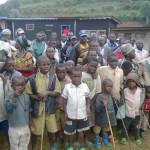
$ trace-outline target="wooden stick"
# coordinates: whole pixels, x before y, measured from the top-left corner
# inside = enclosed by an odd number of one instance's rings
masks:
[[[41,139],[41,143],[40,150],[44,149],[43,148],[43,140],[44,132],[45,120],[45,106],[44,104],[43,114],[42,127],[42,132]]]
[[[111,125],[109,116],[108,111],[106,105],[105,108],[106,112],[109,125],[110,130],[113,140],[113,146],[115,150],[115,143],[113,133]]]
[[[150,128],[150,125],[147,119],[147,117],[144,112],[145,111],[141,110],[145,118],[149,128]]]

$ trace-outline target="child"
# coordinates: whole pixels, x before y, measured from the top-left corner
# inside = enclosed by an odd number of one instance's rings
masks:
[[[102,129],[102,131],[103,143],[108,146],[112,146],[112,145],[108,140],[108,136],[107,132],[110,131],[108,120],[109,119],[110,119],[111,126],[116,126],[117,123],[116,122],[115,112],[114,110],[113,101],[111,95],[112,90],[113,86],[113,82],[109,79],[104,79],[102,85],[102,93],[98,94],[96,98],[95,107],[96,116],[95,121],[94,133],[96,134],[95,143],[95,148],[98,149],[101,147],[99,140],[99,134]],[[109,117],[108,119],[107,116],[106,111],[108,111]]]
[[[29,80],[26,86],[26,93],[28,93],[30,97],[32,105],[32,110],[33,108],[32,115],[32,119],[34,130],[30,131],[32,132],[31,141],[32,139],[32,149],[35,149],[37,137],[38,135],[42,135],[44,130],[45,125],[46,126],[48,133],[49,141],[51,149],[52,148],[54,144],[54,138],[55,134],[58,130],[57,129],[55,114],[56,108],[56,102],[55,98],[61,93],[61,89],[60,84],[56,76],[52,77],[49,73],[50,69],[50,61],[48,57],[44,56],[40,56],[37,61],[38,71],[36,75],[29,78]]]
[[[0,90],[1,88],[0,93],[0,131],[1,131],[3,132],[5,136],[8,141],[9,144],[8,131],[8,123],[7,116],[4,105],[4,101],[5,97],[8,93],[10,90],[10,85],[8,81],[7,83],[7,79],[3,76],[5,75],[0,74]]]
[[[133,126],[133,130],[134,134],[135,142],[138,146],[143,146],[143,145],[140,139],[139,134],[140,116],[140,109],[143,102],[141,96],[142,92],[141,88],[138,87],[139,83],[139,76],[135,73],[130,73],[127,77],[127,81],[128,87],[123,90],[123,93],[125,101],[125,118],[123,119],[127,132],[128,132],[131,125]],[[122,144],[126,144],[126,137],[127,137],[124,127],[122,130],[122,137],[121,142]]]
[[[73,150],[72,144],[73,136],[77,131],[78,133],[78,137],[80,144],[80,150],[84,150],[83,145],[84,147],[84,138],[83,131],[85,131],[89,129],[89,124],[88,117],[90,114],[90,99],[89,95],[90,93],[88,87],[85,83],[81,83],[82,73],[82,71],[78,68],[74,67],[71,72],[71,77],[72,83],[67,84],[64,89],[63,92],[62,96],[64,101],[64,105],[65,117],[66,123],[64,131],[65,134],[68,135],[69,141],[69,146],[68,150]]]
[[[120,99],[120,90],[122,89],[123,79],[123,71],[117,67],[118,63],[118,57],[113,53],[109,55],[108,56],[108,60],[107,58],[108,66],[103,66],[99,68],[98,67],[98,72],[100,76],[102,81],[105,79],[109,79],[113,81],[112,95],[115,100],[118,100],[119,103]]]
[[[146,86],[145,89],[145,97],[144,104],[144,108],[141,113],[141,117],[140,120],[141,118],[140,123],[140,134],[141,138],[142,138],[146,137],[147,125],[148,127],[147,121],[149,117],[150,107],[150,86]],[[144,114],[145,112],[145,116]]]
[[[52,47],[48,47],[46,50],[46,56],[49,58],[51,67],[50,68],[50,73],[53,77],[55,75],[56,71],[56,67],[58,64],[58,63],[54,57],[55,53],[55,49]]]
[[[5,60],[5,71],[3,73],[4,76],[7,77],[10,82],[11,85],[12,79],[15,75],[16,76],[22,76],[22,74],[16,70],[15,69],[15,63],[13,59],[11,58],[9,58]]]
[[[99,75],[95,75],[98,73],[96,73],[98,66],[98,60],[95,58],[91,58],[88,60],[87,67],[87,72],[83,72],[82,75],[82,82],[87,84],[87,85],[89,89],[91,94],[90,95],[90,99],[92,102],[92,100],[95,95],[96,94],[101,92],[101,80]],[[90,121],[90,127],[94,126],[95,124],[95,111],[93,107],[92,106],[91,104],[90,108],[91,106],[91,115],[89,119]],[[90,142],[89,141],[88,139],[89,135],[89,131],[86,131],[85,135],[85,139],[86,141],[87,147],[92,148],[93,146],[94,145]]]
[[[25,80],[23,76],[14,76],[12,80],[12,87],[13,91],[8,94],[5,99],[5,107],[7,112],[9,128],[9,133],[10,149],[13,150],[22,149],[26,150],[28,149],[28,145],[30,141],[30,137],[29,122],[29,116],[31,108],[30,101],[30,99],[28,95],[24,93],[25,87]]]
[[[56,113],[56,120],[57,126],[59,133],[59,135],[58,136],[63,138],[63,135],[61,133],[62,130],[64,130],[65,123],[64,116],[63,101],[62,97],[60,96],[59,95],[56,99],[57,104]],[[67,79],[66,78],[66,68],[64,64],[60,64],[56,67],[56,71],[57,77],[61,85],[61,93],[62,93],[65,86],[66,85],[71,82]]]
[[[74,61],[70,60],[68,60],[65,64],[67,72],[66,76],[66,80],[67,79],[71,81],[70,76],[71,71],[72,69],[75,65]]]

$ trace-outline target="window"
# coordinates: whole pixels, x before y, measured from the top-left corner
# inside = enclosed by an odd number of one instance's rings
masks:
[[[26,24],[26,30],[34,30],[34,24]]]
[[[71,31],[70,30],[71,25],[60,25],[61,27],[61,34],[63,34],[63,33],[67,35],[69,35],[67,34]]]
[[[87,30],[88,32],[89,37],[91,34],[92,33],[96,33],[97,35],[101,35],[106,34],[106,30]]]
[[[53,24],[47,24],[45,25],[46,31],[52,31],[54,26]]]

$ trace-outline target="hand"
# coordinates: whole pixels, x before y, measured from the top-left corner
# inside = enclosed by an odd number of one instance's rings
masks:
[[[14,97],[18,97],[20,94],[21,93],[17,90],[15,90],[14,93]]]
[[[88,116],[92,115],[91,114],[90,108],[87,108],[87,112],[86,110],[87,116]]]
[[[46,92],[40,93],[38,95],[39,99],[43,101],[46,101],[49,94],[47,90]]]

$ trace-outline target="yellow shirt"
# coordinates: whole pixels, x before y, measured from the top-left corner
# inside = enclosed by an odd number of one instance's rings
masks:
[[[112,94],[115,99],[120,100],[120,90],[122,89],[123,85],[123,71],[117,67],[116,69],[113,69],[109,66],[101,66],[103,67],[99,67],[97,71],[101,78],[101,82],[102,81],[105,79],[109,79],[113,81],[113,85]]]
[[[39,72],[36,74],[35,82],[36,82],[37,93],[41,93],[47,91],[48,91],[49,83],[49,73],[45,74],[43,74]],[[53,91],[60,93],[61,93],[61,86],[57,78],[56,79],[56,83],[55,90]],[[45,102],[40,101],[39,112],[38,116],[39,114],[39,117],[42,113],[45,107]],[[28,94],[32,94],[32,89],[29,81],[26,86],[26,93]]]

